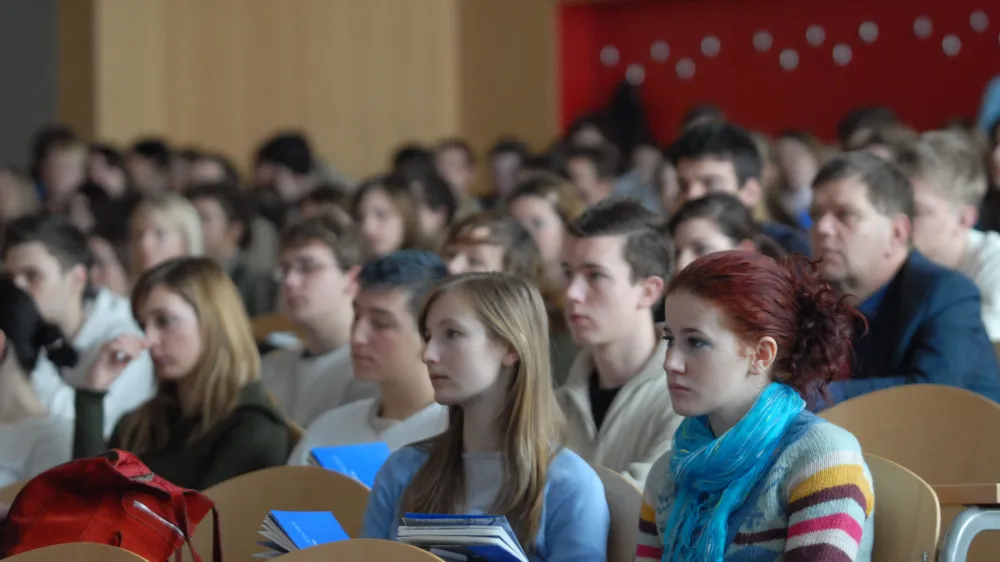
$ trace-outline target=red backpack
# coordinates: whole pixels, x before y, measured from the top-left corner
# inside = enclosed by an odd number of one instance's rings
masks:
[[[152,562],[180,560],[181,549],[187,543],[196,562],[201,562],[189,541],[198,523],[211,511],[213,515],[214,532],[213,561],[221,562],[221,546],[218,527],[218,517],[212,501],[199,492],[181,488],[154,474],[132,454],[119,450],[113,450],[100,457],[76,460],[53,468],[28,481],[12,503],[7,519],[0,530],[0,556],[6,557],[50,545],[74,542],[88,542],[106,544],[126,549]]]

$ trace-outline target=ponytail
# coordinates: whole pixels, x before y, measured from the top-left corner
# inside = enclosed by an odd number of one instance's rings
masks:
[[[857,327],[867,328],[864,316],[853,307],[827,283],[823,281],[814,263],[799,255],[790,255],[780,263],[788,272],[795,298],[797,336],[794,340],[783,369],[789,378],[788,384],[802,391],[814,387],[821,387],[832,381],[849,377],[853,360],[852,339]]]
[[[765,337],[772,337],[778,345],[778,353],[772,368],[772,380],[787,384],[806,396],[835,380],[849,376],[853,360],[852,339],[856,328],[864,326],[864,317],[852,307],[827,283],[820,278],[817,267],[802,255],[791,255],[777,261],[758,252],[724,251],[701,257],[677,274],[669,286],[667,293],[683,290],[717,305],[723,309],[734,332],[743,342],[756,342]]]

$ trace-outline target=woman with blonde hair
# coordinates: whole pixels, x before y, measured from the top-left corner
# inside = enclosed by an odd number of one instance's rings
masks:
[[[354,220],[365,239],[369,258],[383,257],[401,249],[423,249],[426,245],[423,234],[419,214],[419,203],[408,181],[400,174],[389,174],[364,181],[355,193],[352,203],[352,212]]]
[[[260,361],[246,313],[234,284],[220,267],[207,258],[181,258],[164,262],[143,274],[132,291],[133,314],[145,332],[145,338],[125,334],[105,344],[88,372],[85,387],[77,390],[74,458],[94,456],[109,448],[121,448],[134,453],[155,472],[178,485],[199,490],[248,472],[283,464],[290,451],[289,429],[260,382]],[[104,392],[128,364],[147,350],[154,362],[157,387],[154,397],[120,420],[107,444],[102,437]]]
[[[178,194],[163,192],[143,198],[135,208],[131,217],[131,233],[130,237],[132,274],[137,277],[157,265],[172,258],[203,255],[204,249],[201,222],[196,209],[190,201]]]
[[[563,285],[561,259],[561,254],[567,225],[577,218],[587,206],[578,189],[571,183],[553,175],[547,174],[532,178],[520,183],[506,201],[509,213],[523,225],[531,234],[539,250],[546,274],[550,281],[560,286]]]
[[[500,273],[471,273],[447,279],[429,295],[417,322],[426,342],[422,358],[428,369],[437,402],[450,408],[449,428],[437,437],[399,450],[387,460],[376,479],[364,517],[362,537],[395,540],[402,513],[461,514],[505,515],[530,560],[535,561],[605,561],[610,517],[603,487],[592,467],[562,445],[563,419],[554,397],[549,373],[547,313],[539,291],[523,278]]]

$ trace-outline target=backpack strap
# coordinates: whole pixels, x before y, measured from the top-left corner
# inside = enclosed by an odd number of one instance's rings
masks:
[[[195,549],[188,534],[188,523],[187,506],[183,491],[180,493],[171,493],[171,502],[178,522],[184,534],[184,540],[188,547],[194,562],[202,562],[201,558]],[[211,509],[213,524],[213,543],[212,562],[223,562],[222,552],[219,519],[218,513],[214,505]],[[176,552],[177,562],[181,562],[180,557],[180,553],[183,548],[183,546]]]

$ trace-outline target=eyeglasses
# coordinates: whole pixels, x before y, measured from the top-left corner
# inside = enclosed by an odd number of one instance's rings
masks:
[[[336,264],[327,262],[300,261],[280,265],[274,273],[275,280],[280,282],[286,279],[293,273],[303,277],[307,277],[327,268],[336,267]]]

